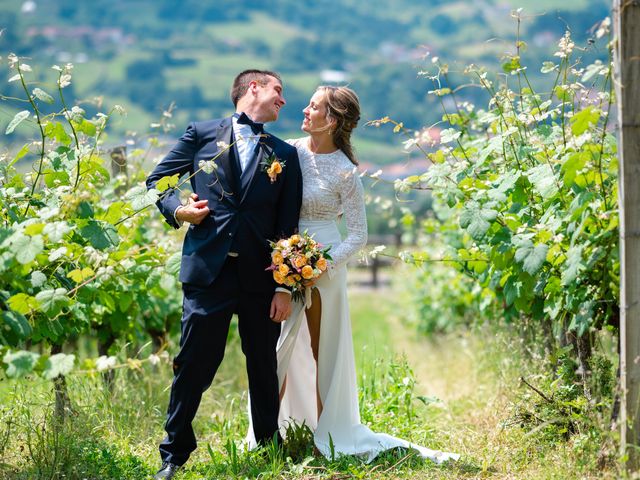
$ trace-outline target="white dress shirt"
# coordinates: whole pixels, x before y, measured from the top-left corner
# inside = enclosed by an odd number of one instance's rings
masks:
[[[239,124],[235,115],[232,120],[235,143],[239,157],[239,162],[241,167],[241,171],[244,172],[254,156],[256,148],[260,139],[260,135],[254,134],[251,126],[244,124]]]

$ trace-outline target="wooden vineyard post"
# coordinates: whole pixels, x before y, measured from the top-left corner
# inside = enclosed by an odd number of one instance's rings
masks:
[[[640,270],[640,0],[614,0],[615,58],[615,74],[619,135],[619,173],[620,255],[620,350],[621,394],[621,451],[628,471],[638,470],[640,441]]]

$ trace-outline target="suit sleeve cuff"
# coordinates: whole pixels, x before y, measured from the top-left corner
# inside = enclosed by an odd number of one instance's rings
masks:
[[[179,209],[183,208],[183,205],[178,205],[175,209],[173,213],[173,216],[174,220],[179,227],[181,227],[182,226],[184,222],[177,219],[176,215]]]

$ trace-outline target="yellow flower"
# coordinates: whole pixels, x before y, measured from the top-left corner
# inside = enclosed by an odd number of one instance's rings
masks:
[[[275,175],[280,174],[282,171],[282,166],[279,161],[276,160],[271,164],[270,169]]]
[[[292,276],[295,282],[299,282],[301,280],[301,276],[297,274],[295,274]]]
[[[276,282],[276,283],[281,284],[285,283],[285,278],[278,270],[274,270],[273,273],[273,277]]]
[[[302,268],[301,273],[302,277],[305,279],[309,279],[313,278],[314,274],[313,268],[311,266],[307,265]]]
[[[293,265],[297,268],[301,268],[307,264],[307,260],[305,256],[301,255],[296,255],[292,260]]]
[[[291,287],[295,285],[295,280],[291,277],[293,276],[287,276],[284,280],[285,285],[289,286]]]
[[[289,267],[285,264],[280,264],[278,268],[278,272],[279,271],[281,275],[286,276],[289,272]]]
[[[325,258],[322,257],[318,259],[316,263],[316,267],[322,271],[325,271],[327,267],[327,262]]]
[[[275,265],[279,265],[283,264],[284,260],[284,259],[281,253],[279,252],[273,252],[272,255],[272,261],[274,264]]]
[[[290,239],[290,243],[291,245],[295,245],[299,244],[301,239],[300,235],[294,234]]]

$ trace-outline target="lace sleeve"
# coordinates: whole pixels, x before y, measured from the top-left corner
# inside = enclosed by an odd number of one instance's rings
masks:
[[[341,266],[353,255],[359,251],[366,243],[367,239],[367,223],[363,188],[362,183],[355,170],[350,170],[345,176],[341,183],[340,190],[340,199],[347,229],[347,236],[337,247],[329,252],[333,260],[329,272],[331,277],[332,270]]]

